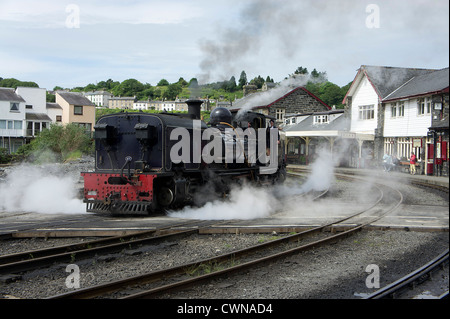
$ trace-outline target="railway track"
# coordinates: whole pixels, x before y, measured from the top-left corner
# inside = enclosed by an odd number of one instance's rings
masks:
[[[428,263],[396,281],[378,290],[367,297],[366,299],[393,299],[400,298],[404,294],[407,289],[412,289],[419,285],[425,281],[431,279],[433,273],[441,268],[443,268],[445,264],[448,264],[449,256],[449,249],[448,249],[442,253]],[[440,296],[441,299],[448,298],[448,289],[445,293]]]
[[[125,249],[130,249],[144,245],[155,245],[167,241],[174,241],[197,233],[199,228],[212,224],[212,222],[206,222],[192,221],[148,231],[142,231],[126,235],[116,236],[55,247],[28,251],[0,256],[0,274],[8,274],[26,271],[48,266],[55,262],[63,262],[70,263],[77,259],[91,257],[97,254],[105,254],[119,252]]]
[[[171,291],[180,289],[235,272],[239,272],[254,267],[259,264],[271,262],[292,254],[298,253],[322,245],[333,243],[360,230],[365,226],[377,220],[398,207],[401,203],[403,198],[401,193],[397,191],[397,197],[393,203],[388,204],[383,202],[385,192],[379,187],[380,195],[376,202],[370,207],[352,215],[302,232],[229,253],[195,262],[157,271],[152,272],[129,278],[91,287],[81,289],[71,292],[50,297],[50,299],[73,298],[121,298],[125,299],[146,298],[154,298]],[[335,225],[346,222],[358,216],[365,215],[366,221],[352,226],[348,230],[338,233],[331,232],[327,234],[324,229],[332,229]],[[195,276],[187,276],[188,273],[195,273]],[[389,194],[396,191],[390,189]],[[137,288],[141,291],[136,292]]]

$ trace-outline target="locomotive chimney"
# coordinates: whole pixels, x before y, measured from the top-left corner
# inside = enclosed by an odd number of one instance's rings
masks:
[[[188,114],[190,114],[191,115],[193,119],[201,119],[200,115],[201,105],[203,102],[202,100],[196,99],[190,99],[186,101],[186,102],[188,106]]]

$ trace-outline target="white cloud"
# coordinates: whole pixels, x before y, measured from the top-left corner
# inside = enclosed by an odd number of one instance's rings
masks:
[[[129,24],[155,24],[180,23],[187,20],[201,16],[204,13],[201,7],[186,1],[99,1],[63,1],[45,0],[41,1],[25,0],[4,0],[0,5],[0,20],[14,22],[20,22],[22,27],[48,28],[67,27],[66,23],[67,17],[75,14],[79,15],[79,19],[82,25],[122,23]]]

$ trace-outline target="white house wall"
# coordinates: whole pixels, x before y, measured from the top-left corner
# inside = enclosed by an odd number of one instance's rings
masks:
[[[428,129],[431,125],[431,114],[418,115],[418,99],[413,99],[404,101],[404,117],[392,117],[391,112],[391,104],[387,103],[385,110],[385,122],[383,135],[386,137],[422,137],[427,135]]]
[[[46,106],[46,90],[47,89],[43,88],[18,87],[16,90],[16,94],[22,97],[26,101],[25,105],[32,105],[32,109],[26,109],[26,113],[47,113]]]
[[[6,128],[0,128],[0,136],[11,137],[19,137],[24,136],[26,125],[24,120],[25,116],[25,102],[15,102],[19,104],[19,112],[15,111],[11,112],[10,110],[11,106],[11,101],[0,101],[0,120],[4,120],[6,124]],[[22,129],[14,129],[14,123],[12,129],[8,129],[8,121],[17,121],[22,122]]]
[[[377,126],[378,99],[378,95],[371,84],[368,80],[366,76],[364,76],[355,91],[353,95],[351,113],[351,127],[350,131],[357,133],[366,134],[374,134],[374,131]],[[366,105],[374,105],[374,119],[359,120],[359,106],[364,106]]]

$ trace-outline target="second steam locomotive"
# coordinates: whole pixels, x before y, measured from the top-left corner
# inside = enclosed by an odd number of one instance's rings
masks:
[[[286,175],[285,152],[285,136],[283,132],[269,129],[270,117],[255,112],[233,113],[225,108],[215,108],[211,113],[208,125],[200,119],[201,100],[188,100],[188,114],[125,112],[107,115],[100,118],[95,126],[95,168],[93,172],[81,172],[84,179],[84,201],[87,205],[87,212],[115,214],[145,214],[179,208],[188,205],[201,205],[214,198],[226,196],[233,184],[249,182],[260,184],[271,184],[284,180]]]

